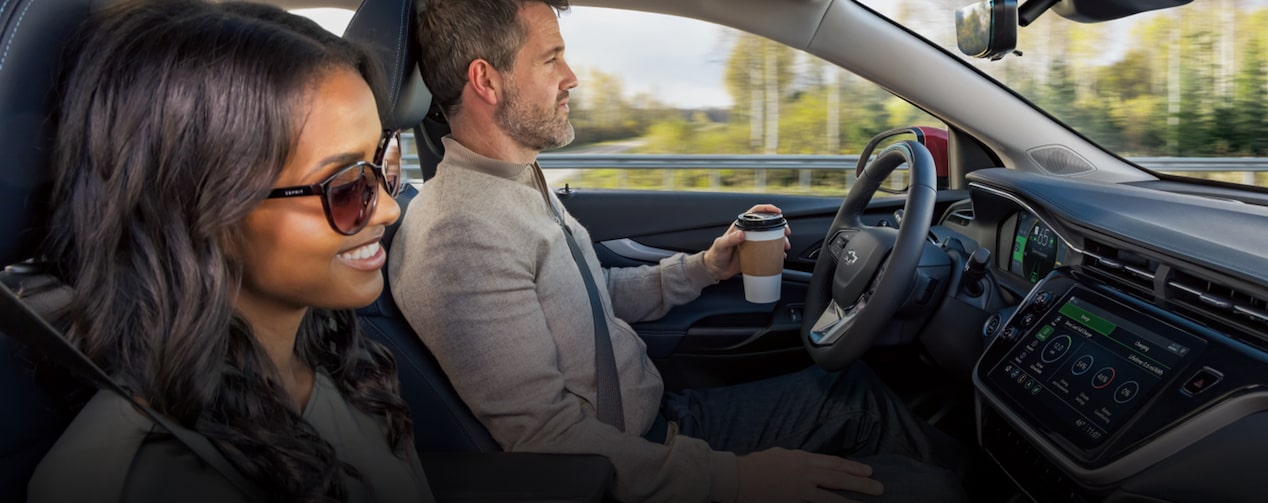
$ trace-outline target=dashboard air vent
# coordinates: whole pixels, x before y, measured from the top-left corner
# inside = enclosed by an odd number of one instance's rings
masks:
[[[1159,263],[1136,252],[1115,247],[1092,240],[1087,240],[1085,254],[1091,259],[1084,263],[1090,271],[1124,291],[1150,301],[1153,301],[1154,282]]]
[[[946,223],[957,225],[963,227],[969,226],[974,221],[974,209],[971,207],[953,209],[946,217]]]
[[[1263,349],[1268,349],[1268,303],[1265,298],[1212,281],[1200,278],[1187,272],[1176,270],[1168,281],[1168,298],[1179,313]]]

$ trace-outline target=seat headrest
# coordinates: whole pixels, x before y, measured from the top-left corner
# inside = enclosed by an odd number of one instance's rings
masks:
[[[46,234],[47,196],[51,179],[49,159],[52,148],[54,92],[64,40],[92,11],[92,0],[10,0],[0,4],[0,134],[0,267],[33,257]]]
[[[386,110],[384,118],[386,128],[411,129],[421,122],[427,113],[431,100],[431,94],[427,89],[418,68],[418,53],[414,37],[416,21],[415,0],[364,0],[345,30],[344,38],[358,43],[370,50],[383,65],[386,76],[386,95],[379,98]]]

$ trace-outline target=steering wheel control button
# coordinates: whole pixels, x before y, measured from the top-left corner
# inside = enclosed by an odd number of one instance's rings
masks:
[[[839,235],[831,242],[830,248],[834,256],[839,255],[840,251],[846,246],[847,240],[844,235]]]
[[[1072,340],[1069,335],[1060,335],[1050,340],[1045,346],[1042,353],[1041,358],[1044,363],[1052,363],[1058,360],[1069,350]]]
[[[1135,381],[1127,381],[1117,387],[1114,393],[1114,401],[1120,404],[1124,404],[1129,402],[1134,399],[1139,392],[1139,384]]]
[[[847,232],[843,232],[836,235],[829,244],[829,250],[832,257],[838,257],[842,251],[849,243],[852,233]]]
[[[1097,372],[1092,378],[1092,387],[1095,389],[1104,389],[1112,383],[1115,377],[1116,373],[1115,369],[1111,367],[1104,367]]]
[[[1083,355],[1074,361],[1071,367],[1071,373],[1076,376],[1082,375],[1088,372],[1094,362],[1094,357],[1091,355]]]
[[[1223,374],[1208,367],[1204,367],[1187,380],[1183,386],[1184,393],[1190,396],[1195,396],[1205,391],[1222,380]]]

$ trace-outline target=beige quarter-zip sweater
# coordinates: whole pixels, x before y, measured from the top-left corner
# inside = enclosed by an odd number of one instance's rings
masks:
[[[480,156],[446,136],[444,160],[408,209],[390,251],[389,272],[394,298],[417,333],[435,355],[459,394],[505,451],[600,453],[610,458],[617,470],[616,498],[625,501],[732,501],[736,493],[736,460],[734,454],[714,451],[702,440],[677,435],[672,426],[664,445],[642,439],[656,417],[664,387],[642,341],[628,323],[661,317],[673,306],[695,299],[704,287],[716,283],[703,264],[703,253],[674,255],[653,266],[602,270],[586,230],[569,215],[532,165],[509,163]],[[599,421],[594,407],[596,391],[593,320],[586,288],[549,204],[554,205],[571,228],[594,277],[606,281],[599,289],[618,369],[627,433]]]

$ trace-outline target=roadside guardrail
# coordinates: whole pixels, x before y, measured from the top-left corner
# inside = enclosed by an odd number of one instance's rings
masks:
[[[765,187],[765,170],[780,169],[795,169],[799,171],[798,183],[805,190],[811,181],[811,172],[818,170],[845,170],[847,186],[853,179],[853,173],[858,161],[858,155],[756,155],[700,154],[686,155],[664,154],[595,154],[543,153],[537,158],[548,176],[561,170],[615,169],[619,170],[650,169],[665,170],[665,187],[673,188],[673,170],[710,170],[710,188],[719,187],[720,170],[755,170],[755,191],[762,192]],[[1135,157],[1127,159],[1147,169],[1165,173],[1242,173],[1241,184],[1256,185],[1255,173],[1268,171],[1268,158],[1237,157],[1223,158],[1197,157]],[[418,165],[418,156],[407,151],[402,163],[408,177],[417,178],[421,176]]]

